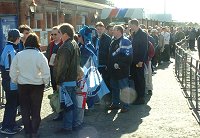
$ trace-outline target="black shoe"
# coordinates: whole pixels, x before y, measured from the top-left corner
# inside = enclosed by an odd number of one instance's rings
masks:
[[[130,111],[126,108],[122,108],[120,112],[120,113],[124,113]]]
[[[152,90],[148,90],[147,94],[150,95],[152,95]]]
[[[53,117],[53,121],[60,121],[64,118],[60,115],[56,116],[54,119]]]
[[[83,125],[80,125],[72,127],[73,132],[74,131],[78,131],[82,129],[83,127]]]
[[[107,110],[116,110],[120,109],[120,106],[119,105],[115,105],[111,104],[108,108],[107,106]]]
[[[139,98],[132,104],[137,105],[145,104],[145,99],[143,98]]]

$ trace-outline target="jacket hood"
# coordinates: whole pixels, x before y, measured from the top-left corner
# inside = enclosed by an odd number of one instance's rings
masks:
[[[92,29],[91,29],[87,26],[82,26],[84,27],[80,29],[79,33],[82,37],[84,41],[84,42],[91,41],[92,41]]]

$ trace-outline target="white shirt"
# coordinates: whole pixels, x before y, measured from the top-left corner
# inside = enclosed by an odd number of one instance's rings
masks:
[[[169,44],[170,40],[170,33],[168,32],[161,32],[162,36],[163,34],[164,40],[164,45]]]
[[[43,53],[42,54],[39,50],[31,49],[26,49],[18,53],[17,54],[14,58],[11,65],[10,70],[10,76],[13,82],[20,84],[30,84],[35,85],[48,84],[50,79],[50,71],[47,60]]]

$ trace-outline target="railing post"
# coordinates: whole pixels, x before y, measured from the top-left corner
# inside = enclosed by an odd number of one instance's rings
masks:
[[[192,56],[190,59],[190,81],[189,86],[190,84],[189,88],[190,86],[190,99],[192,103]]]
[[[196,101],[195,99],[196,105],[196,111],[198,111],[198,87],[199,81],[198,83],[199,69],[199,61],[196,61],[195,75],[195,91]]]
[[[187,60],[188,56],[186,52],[184,54],[184,89],[186,92],[187,88]]]

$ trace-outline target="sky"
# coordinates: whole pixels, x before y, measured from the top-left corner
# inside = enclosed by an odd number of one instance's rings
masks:
[[[158,13],[162,14],[166,13],[167,14],[172,14],[172,20],[176,21],[185,22],[196,22],[200,23],[200,0],[112,0],[117,8],[144,8],[146,14],[147,13],[154,13],[158,14]]]

